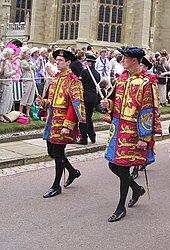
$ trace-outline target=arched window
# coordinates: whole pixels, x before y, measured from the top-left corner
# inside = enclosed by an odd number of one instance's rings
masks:
[[[78,37],[78,25],[80,24],[76,23],[75,34],[75,39],[79,38]]]
[[[121,24],[122,22],[122,8],[119,8],[118,11],[118,24]]]
[[[98,39],[96,40],[102,41],[103,33],[103,26],[104,25],[100,24],[98,26]]]
[[[64,38],[64,24],[61,24],[60,29],[60,40],[63,40]]]
[[[69,14],[70,8],[67,4],[66,11],[66,17],[65,21],[69,21]]]
[[[112,25],[111,30],[110,38],[110,42],[115,42],[115,31],[116,33],[115,29],[115,25]]]
[[[24,9],[25,9],[25,0],[22,0],[21,8]]]
[[[114,42],[121,42],[122,21],[123,13],[123,0],[100,0],[99,10],[98,29],[97,40],[101,41]]]
[[[115,7],[113,7],[112,12],[112,23],[116,23],[117,15],[117,8]]]
[[[105,16],[105,22],[110,22],[110,7],[108,6],[106,7]]]
[[[78,35],[78,27],[80,7],[80,0],[63,0],[61,6],[61,10],[60,23],[61,21],[60,30],[60,40],[65,40],[69,39],[74,40],[72,39],[77,39]]]
[[[20,0],[17,0],[16,4],[16,8],[20,8]]]
[[[20,22],[24,22],[25,20],[25,11],[23,9],[21,12],[21,17]]]
[[[71,23],[70,35],[70,39],[73,40],[74,38],[74,23]]]
[[[73,4],[72,9],[71,21],[75,21],[75,4],[74,6]]]
[[[123,6],[123,0],[119,0],[119,5]]]
[[[104,6],[102,4],[99,9],[99,22],[103,22],[104,20]]]
[[[27,9],[31,9],[31,0],[27,0]]]
[[[76,21],[79,21],[79,15],[80,9],[80,5],[77,5],[76,16]]]
[[[107,24],[104,26],[104,35],[103,39],[104,41],[108,41],[109,27]]]
[[[19,22],[20,20],[20,11],[18,9],[16,12],[15,22]]]
[[[117,29],[116,38],[116,42],[119,42],[117,43],[121,42],[121,26],[118,26]]]
[[[61,21],[64,21],[65,13],[65,6],[62,6],[61,17]]]
[[[68,38],[68,23],[66,23],[65,26],[65,30],[64,39],[67,40]]]
[[[26,13],[30,13],[30,17],[31,15],[31,10],[32,0],[17,0],[16,3],[16,21],[19,22],[24,22],[25,20]]]

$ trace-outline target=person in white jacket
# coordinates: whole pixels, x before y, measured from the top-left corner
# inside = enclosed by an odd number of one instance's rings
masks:
[[[109,84],[108,88],[109,87],[111,86],[110,81],[110,64],[109,60],[106,55],[107,55],[107,49],[103,48],[105,49],[101,49],[100,54],[100,56],[96,59],[95,68],[98,72],[100,74],[101,80],[105,79],[108,80]]]

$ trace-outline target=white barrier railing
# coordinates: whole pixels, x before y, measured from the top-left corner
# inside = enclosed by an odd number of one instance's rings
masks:
[[[0,82],[3,81],[10,81],[8,80],[15,82],[29,80],[34,80],[31,78],[18,78],[12,79],[14,78],[3,78],[5,79],[1,78],[0,77]],[[43,77],[35,78],[35,80],[39,80],[42,79],[46,80],[50,79],[50,80],[54,78],[50,77],[45,77],[41,76]]]

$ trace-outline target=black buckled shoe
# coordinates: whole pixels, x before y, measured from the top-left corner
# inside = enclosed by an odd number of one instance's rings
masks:
[[[56,189],[50,188],[43,196],[43,198],[48,198],[53,197],[57,195],[61,194],[61,188],[60,185],[58,189]]]
[[[116,214],[118,213],[113,213],[113,214],[108,220],[108,222],[113,222],[121,220],[122,218],[126,216],[126,208],[123,212]]]
[[[70,174],[65,184],[64,183],[64,187],[68,187],[75,179],[81,176],[81,172],[79,170],[75,170],[77,171],[73,174],[71,176]]]
[[[128,207],[130,207],[134,206],[137,202],[140,196],[144,195],[145,193],[145,189],[141,186],[139,191],[137,192],[139,193],[134,194],[134,196],[132,198],[132,200],[131,198],[128,204]]]
[[[79,140],[75,143],[77,144],[82,145],[88,145],[88,144],[87,140]]]

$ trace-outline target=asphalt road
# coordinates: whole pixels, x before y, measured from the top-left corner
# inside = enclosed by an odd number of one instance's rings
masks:
[[[48,199],[43,199],[42,195],[49,187],[52,182],[53,176],[53,168],[41,169],[14,175],[0,177],[0,250],[115,250],[170,250],[170,160],[168,152],[170,145],[170,139],[162,142],[157,142],[157,161],[148,168],[151,200],[149,200],[147,194],[140,198],[137,204],[132,208],[127,208],[127,216],[118,222],[112,223],[107,222],[108,217],[114,212],[118,199],[119,181],[108,169],[107,164],[102,155],[98,159],[93,159],[93,153],[87,160],[83,160],[80,155],[79,161],[74,163],[75,167],[81,170],[82,176],[78,179],[69,187],[63,190],[62,195]],[[137,182],[146,187],[144,173],[140,172]],[[130,189],[128,199],[131,197]]]

